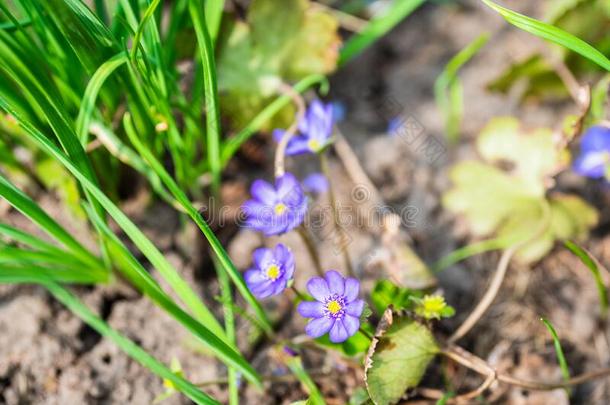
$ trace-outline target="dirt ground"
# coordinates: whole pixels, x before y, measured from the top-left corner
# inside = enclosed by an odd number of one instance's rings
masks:
[[[407,227],[417,253],[430,264],[469,241],[458,223],[440,208],[440,193],[449,186],[446,171],[449,164],[474,154],[471,140],[492,116],[516,115],[528,126],[559,126],[563,116],[575,108],[570,104],[520,104],[514,97],[489,94],[484,86],[509,64],[545,47],[542,42],[512,27],[475,0],[452,4],[427,4],[380,42],[332,77],[330,98],[346,105],[346,117],[339,125],[387,203],[397,210],[412,206],[415,214]],[[0,286],[0,404],[149,404],[164,391],[162,382],[99,336],[46,294],[43,289],[33,286]],[[609,365],[610,355],[605,326],[596,321],[598,308],[595,284],[586,269],[566,250],[558,247],[546,258],[529,269],[513,265],[494,305],[462,343],[466,347],[498,368],[524,378],[553,381],[562,379],[550,338],[539,317],[550,318],[560,336],[573,374]],[[114,326],[165,362],[178,358],[188,380],[204,384],[207,392],[226,402],[225,386],[212,383],[225,377],[227,370],[204,352],[182,328],[122,281],[110,285],[76,289],[84,301]],[[221,317],[217,288],[203,238],[191,224],[184,225],[174,211],[140,193],[124,203],[123,207]],[[491,41],[461,72],[465,93],[465,113],[461,145],[432,159],[399,137],[389,137],[385,132],[389,119],[399,115],[417,121],[426,137],[443,140],[443,123],[433,97],[432,86],[448,59],[485,30],[491,33]],[[468,260],[439,274],[439,285],[457,312],[456,318],[441,322],[436,332],[446,336],[465,318],[486,287],[499,256],[491,252]],[[239,346],[261,374],[270,377],[265,394],[246,386],[241,393],[242,403],[288,404],[306,396],[277,359],[277,347],[266,344],[249,345],[250,330],[246,321],[238,320]],[[359,364],[313,348],[303,350],[304,360],[330,404],[345,404],[363,379]],[[254,145],[256,159],[242,152],[228,171],[223,191],[226,203],[236,210],[246,197],[253,176],[270,174],[271,148],[259,150]],[[610,262],[608,197],[602,187],[568,175],[561,176],[558,187],[577,191],[600,210],[602,220],[586,246],[604,263]],[[380,242],[366,228],[349,227],[351,256],[366,289],[380,277],[366,265]],[[492,385],[490,398],[502,404],[568,404],[566,391],[533,392]],[[251,251],[262,243],[258,234],[228,226],[219,232],[239,269],[248,267]],[[287,296],[264,301],[272,317],[281,320],[280,338],[286,339],[303,334],[304,319],[295,315]],[[574,390],[573,404],[610,404],[610,387],[605,379],[583,384]],[[278,238],[293,248],[297,257],[296,285],[301,286],[315,272],[299,239],[291,234]],[[338,185],[340,201],[352,199],[354,190],[337,160],[332,160],[333,183]],[[469,390],[480,384],[479,378],[456,368],[451,371],[455,390]],[[342,260],[328,243],[320,243],[324,268],[341,268]],[[533,16],[541,16],[538,2],[504,1],[508,7]],[[302,176],[316,169],[315,160],[301,158],[292,160],[289,169]],[[49,196],[42,203],[61,222],[70,227],[70,219]],[[432,367],[422,385],[442,388],[438,371]],[[27,226],[17,214],[3,207],[1,213],[11,223]],[[163,402],[169,404],[190,403],[178,394]],[[84,230],[74,229],[86,238]]]

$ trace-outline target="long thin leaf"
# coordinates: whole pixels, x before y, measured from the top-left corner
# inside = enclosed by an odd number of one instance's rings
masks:
[[[244,359],[237,353],[235,345],[230,342],[223,332],[219,338],[213,335],[211,331],[180,308],[174,302],[160,287],[152,277],[113,233],[106,224],[99,224],[108,239],[110,251],[118,269],[133,285],[183,325],[197,337],[208,347],[218,355],[218,357],[241,372],[251,381],[260,387],[260,377]]]
[[[125,214],[100,190],[54,145],[41,133],[27,122],[7,104],[5,99],[0,95],[0,107],[12,114],[26,132],[31,135],[43,151],[65,166],[104,208],[109,214],[125,232],[138,248],[150,261],[196,316],[205,325],[210,329],[222,332],[222,328],[207,307],[202,303],[194,292],[153,244]],[[231,353],[232,349],[214,335],[212,340],[207,342],[212,348],[216,348],[216,354],[220,357],[226,357],[227,353]],[[260,381],[251,368],[245,368],[241,362],[235,361],[236,365],[240,367],[248,379],[258,385]]]
[[[240,293],[253,309],[267,332],[271,332],[271,325],[265,312],[247,287],[240,273],[235,267],[228,254],[207,223],[196,208],[192,204],[186,195],[178,186],[159,161],[155,158],[150,150],[140,141],[135,132],[131,123],[129,115],[125,115],[123,122],[126,132],[135,148],[157,174],[170,192],[200,229],[210,244],[218,259],[233,281]]]
[[[541,318],[541,320],[544,324],[550,333],[552,337],[556,353],[562,374],[563,377],[566,381],[570,379],[570,375],[569,370],[561,344],[557,333],[552,324],[545,318]]]
[[[600,302],[600,308],[602,317],[606,317],[608,313],[609,303],[608,297],[605,285],[600,272],[600,265],[596,258],[589,253],[588,251],[571,241],[565,241],[564,244],[572,253],[578,257],[581,261],[590,271],[595,281]]]
[[[102,64],[96,71],[90,80],[81,101],[81,105],[75,126],[77,135],[82,145],[86,145],[89,126],[95,106],[97,97],[100,90],[107,78],[118,68],[128,61],[126,54],[121,52]]]
[[[214,50],[208,30],[205,23],[206,19],[204,12],[205,8],[202,0],[189,0],[189,10],[197,38],[200,60],[203,71],[205,96],[206,114],[206,141],[208,162],[212,176],[212,183],[215,197],[219,196],[220,176],[222,168],[220,157],[220,115],[218,99],[218,94],[214,56]]]
[[[95,264],[97,263],[97,259],[85,248],[31,199],[11,183],[0,173],[0,197],[4,198],[6,201],[37,225],[50,236],[70,250],[85,262]]]
[[[201,391],[194,385],[188,381],[174,373],[168,368],[136,344],[113,329],[105,322],[91,311],[75,296],[66,289],[55,283],[48,283],[44,285],[55,298],[67,307],[75,314],[91,327],[103,336],[108,338],[120,347],[125,353],[160,377],[172,382],[176,388],[198,404],[211,404],[218,405],[221,404],[211,397]]]
[[[479,52],[482,47],[489,41],[489,34],[483,33],[465,47],[448,62],[444,69],[435,82],[434,89],[436,102],[443,113],[445,117],[445,126],[448,138],[453,142],[457,141],[460,126],[462,118],[462,91],[457,74],[460,68]]]
[[[38,283],[52,281],[63,283],[88,284],[93,284],[104,283],[108,281],[108,272],[102,273],[98,271],[90,271],[86,265],[81,265],[75,268],[60,263],[53,265],[53,267],[45,267],[40,263],[32,262],[24,260],[20,263],[6,263],[0,260],[0,283],[12,284],[33,283]]]
[[[392,4],[382,16],[376,17],[366,25],[363,30],[349,39],[344,45],[340,51],[338,65],[342,66],[358,55],[389,31],[423,4],[426,0],[395,0]]]
[[[581,55],[609,71],[610,71],[610,60],[598,50],[586,42],[575,36],[561,29],[554,26],[523,15],[501,6],[489,0],[480,0],[488,6],[497,12],[511,24],[523,30],[539,37],[563,46]]]

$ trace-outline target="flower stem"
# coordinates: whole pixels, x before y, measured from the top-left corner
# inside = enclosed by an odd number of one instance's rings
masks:
[[[362,334],[366,336],[368,339],[372,341],[374,338],[374,336],[363,328],[361,327],[360,326],[359,330]]]
[[[321,169],[329,184],[329,189],[328,191],[334,225],[339,234],[339,242],[347,272],[350,276],[355,277],[355,275],[350,255],[348,249],[348,245],[349,243],[344,236],[344,231],[341,225],[337,208],[336,201],[331,179],[331,173],[327,156],[325,152],[319,153],[319,156]]]
[[[290,86],[284,83],[282,83],[279,90],[286,95],[290,96],[294,102],[297,109],[295,120],[285,132],[283,137],[278,144],[275,153],[274,165],[275,173],[275,177],[278,178],[285,174],[285,153],[287,145],[290,140],[298,130],[298,124],[303,118],[305,114],[305,104],[301,95]]]
[[[289,288],[294,292],[297,297],[303,301],[307,301],[308,300],[306,296],[302,293],[301,293],[294,285]]]
[[[319,258],[317,250],[313,241],[308,231],[303,225],[297,228],[298,232],[302,239],[314,264],[316,271],[320,276],[324,276],[324,274]]]

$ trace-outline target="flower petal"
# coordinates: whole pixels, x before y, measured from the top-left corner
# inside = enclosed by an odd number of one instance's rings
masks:
[[[274,286],[272,280],[264,280],[263,282],[251,284],[249,287],[250,291],[258,298],[262,299],[274,295]]]
[[[308,291],[316,300],[320,301],[324,301],[330,294],[329,287],[325,279],[318,277],[312,277],[307,283],[306,287]]]
[[[298,304],[297,310],[302,317],[309,318],[319,318],[324,316],[324,306],[321,302],[313,301],[304,301]]]
[[[257,248],[253,253],[253,259],[254,263],[258,269],[263,270],[267,269],[271,265],[274,260],[274,255],[272,250],[268,248]]]
[[[308,144],[309,140],[306,136],[295,136],[290,139],[286,148],[286,154],[290,156],[298,155],[307,153],[311,153],[311,151]]]
[[[329,318],[325,317],[317,318],[311,320],[305,327],[305,331],[310,337],[315,338],[322,336],[326,333],[333,327],[333,323],[337,323],[335,321]]]
[[[269,183],[261,179],[257,179],[252,183],[250,191],[252,196],[257,200],[271,206],[273,206],[278,200],[276,191],[274,187]]]
[[[271,283],[271,289],[272,291],[271,295],[278,295],[283,292],[286,288],[287,284],[287,279],[286,281],[285,277],[281,277]]]
[[[283,278],[287,281],[291,279],[293,275],[295,267],[295,263],[294,256],[292,252],[288,247],[283,244],[279,243],[274,250],[274,255],[277,261],[281,266],[283,270]]]
[[[348,303],[353,301],[358,297],[360,282],[356,279],[352,277],[350,277],[345,280],[345,290],[344,294]]]
[[[276,187],[278,196],[281,201],[284,201],[286,197],[296,193],[302,192],[301,186],[299,182],[293,174],[289,173],[285,173],[283,176],[279,177],[276,181]]]
[[[329,183],[327,178],[323,174],[319,173],[312,173],[306,177],[303,181],[303,187],[306,192],[318,194],[325,193],[329,187]]]
[[[358,330],[360,326],[360,322],[359,318],[352,316],[346,314],[342,320],[345,327],[347,331],[349,337],[353,336]]]
[[[244,274],[244,278],[249,288],[251,284],[258,284],[262,282],[267,280],[259,269],[248,269]]]
[[[302,203],[297,206],[292,207],[292,212],[286,218],[286,223],[284,232],[287,232],[297,227],[302,224],[304,220],[307,213],[308,204],[308,200],[304,199]]]
[[[284,136],[284,135],[286,131],[281,129],[274,129],[272,133],[272,136],[275,142],[279,143]]]
[[[363,311],[365,302],[361,299],[358,299],[346,305],[345,310],[346,314],[356,317],[360,317]]]
[[[325,277],[329,287],[329,289],[332,294],[336,294],[343,295],[345,290],[345,280],[341,274],[333,270],[329,270],[331,271],[326,272]]]
[[[599,126],[593,126],[588,129],[582,137],[580,147],[583,152],[588,151],[610,151],[610,128]]]
[[[343,342],[349,338],[348,332],[343,322],[343,319],[339,320],[336,320],[329,333],[330,341],[334,343],[339,343]]]
[[[573,166],[574,171],[582,176],[594,178],[600,178],[604,177],[606,164],[608,163],[608,152],[604,151],[585,151],[574,161]]]

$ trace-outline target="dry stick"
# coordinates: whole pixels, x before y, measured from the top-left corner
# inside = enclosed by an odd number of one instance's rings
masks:
[[[493,383],[496,379],[495,373],[493,373],[488,375],[488,376],[480,386],[473,390],[469,392],[447,399],[446,403],[471,403],[470,400],[478,397],[484,393]],[[417,392],[424,397],[438,400],[445,397],[445,392],[441,391],[442,390],[427,388],[417,388]]]
[[[380,206],[384,204],[379,192],[370,179],[362,167],[357,157],[337,126],[335,137],[334,148],[353,183],[355,183],[363,186],[368,190],[373,204]]]
[[[487,310],[495,298],[503,282],[510,260],[516,251],[521,246],[513,245],[504,252],[498,264],[497,269],[490,285],[482,299],[473,311],[448,340],[449,343],[453,343],[462,337],[470,331]]]
[[[313,262],[317,272],[319,276],[324,276],[324,272],[321,265],[315,244],[310,235],[308,231],[304,226],[299,226],[297,230]]]
[[[304,118],[305,112],[305,105],[303,100],[299,93],[295,91],[292,87],[286,84],[282,83],[280,87],[280,91],[291,97],[297,108],[297,115],[295,120],[285,132],[276,149],[274,165],[275,169],[275,177],[278,178],[285,174],[285,153],[288,143],[297,131],[299,122]]]
[[[547,202],[542,204],[543,212],[543,219],[540,227],[530,236],[506,249],[502,255],[497,267],[493,278],[490,285],[485,294],[473,311],[460,326],[451,336],[448,340],[449,343],[453,343],[461,338],[469,332],[476,324],[492,304],[503,282],[512,256],[522,247],[539,236],[547,230],[550,218],[550,210]]]
[[[489,377],[490,372],[494,374],[497,381],[527,389],[536,390],[551,390],[573,386],[581,384],[590,380],[606,376],[610,376],[610,368],[601,369],[582,374],[562,382],[551,383],[525,380],[507,375],[498,373],[484,360],[473,354],[457,346],[451,346],[440,353],[450,358],[460,364],[478,373]]]
[[[337,20],[342,28],[349,31],[357,33],[363,30],[365,26],[369,23],[369,21],[358,17],[353,16],[353,15],[334,8],[328,6],[324,4],[317,2],[312,2],[311,6],[313,10],[314,9],[318,9],[324,11],[333,15]]]
[[[353,268],[351,259],[348,248],[348,242],[345,237],[345,234],[340,222],[336,202],[334,191],[332,185],[331,174],[327,156],[324,151],[319,154],[321,168],[324,175],[329,183],[329,189],[328,191],[334,225],[339,234],[340,241],[339,242],[347,272],[350,276],[355,277],[355,273]]]

